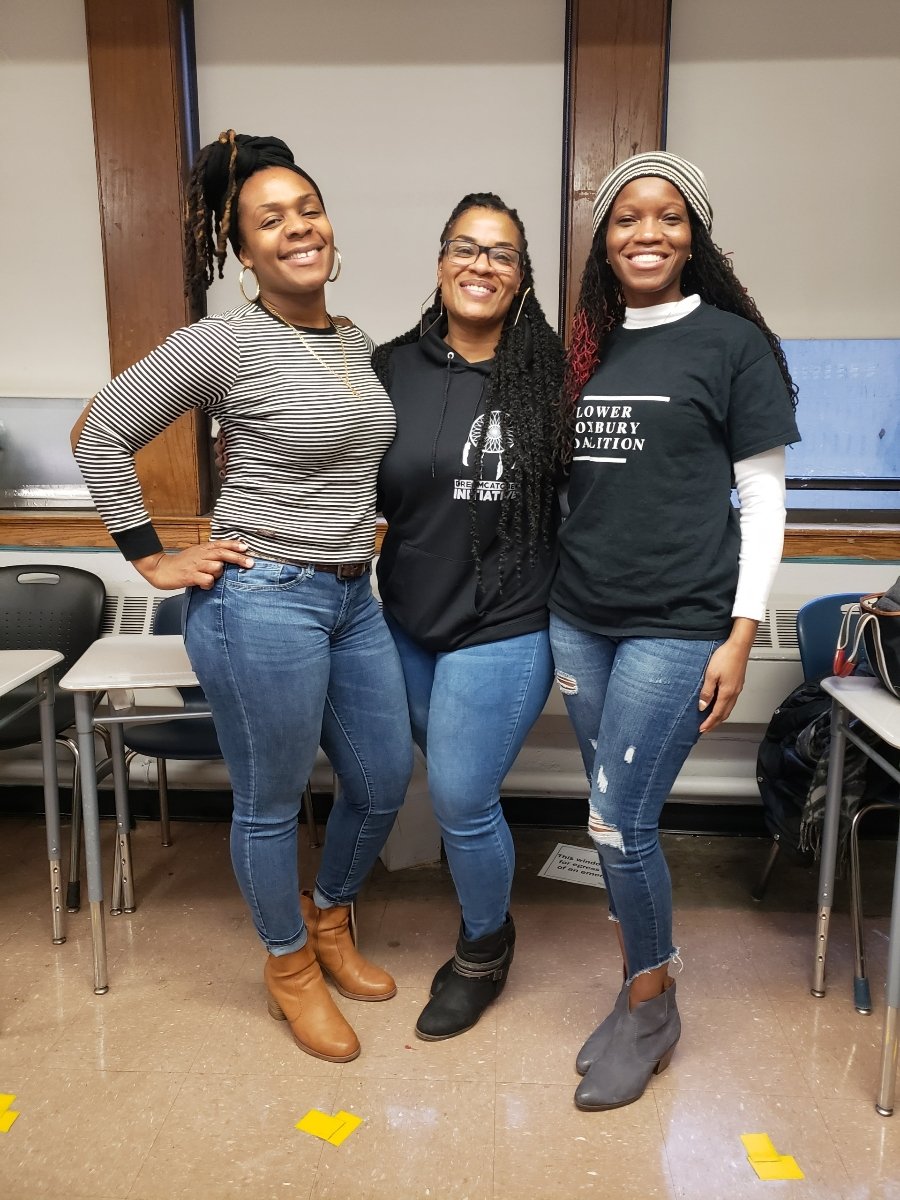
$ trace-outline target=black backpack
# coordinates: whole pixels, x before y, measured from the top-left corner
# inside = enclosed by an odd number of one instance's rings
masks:
[[[765,823],[771,836],[794,851],[799,851],[801,818],[818,759],[809,754],[809,742],[819,740],[799,737],[815,722],[828,722],[832,700],[817,682],[804,682],[792,691],[774,712],[759,748],[757,760],[757,780],[763,805]]]

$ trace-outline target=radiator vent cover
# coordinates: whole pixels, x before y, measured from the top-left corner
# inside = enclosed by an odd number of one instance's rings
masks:
[[[154,594],[127,594],[122,591],[112,590],[107,583],[107,594],[101,624],[101,637],[116,634],[151,634],[156,610],[164,597]]]
[[[780,607],[767,609],[765,618],[759,625],[753,643],[753,650],[769,651],[796,652],[798,648],[796,628],[798,608]]]

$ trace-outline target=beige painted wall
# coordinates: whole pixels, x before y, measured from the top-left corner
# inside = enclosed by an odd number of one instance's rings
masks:
[[[493,190],[519,210],[527,229],[540,299],[552,322],[557,318],[565,0],[454,0],[450,4],[427,0],[347,0],[314,7],[286,0],[199,0],[195,0],[201,139],[207,143],[224,128],[283,137],[322,188],[344,260],[343,275],[328,296],[331,311],[348,313],[378,340],[396,335],[418,321],[420,302],[434,286],[439,233],[447,216],[461,195],[472,190]],[[235,272],[210,292],[210,311],[221,311],[239,302]]]
[[[330,302],[382,338],[411,325],[432,282],[437,236],[445,215],[465,189],[491,187],[518,206],[529,230],[541,299],[552,319],[557,304],[564,0],[457,0],[452,7],[429,0],[340,1],[317,9],[315,22],[298,0],[196,0],[202,136],[209,139],[225,126],[283,134],[323,185],[347,266]],[[716,211],[715,233],[775,328],[786,337],[900,337],[900,241],[894,233],[900,194],[896,115],[900,110],[900,0],[674,0],[668,146],[696,159],[708,173]],[[107,331],[83,12],[80,0],[5,0],[0,55],[0,149],[6,165],[0,195],[4,284],[0,291],[0,394],[89,396],[108,376]],[[234,274],[212,292],[211,309],[231,307],[237,291]]]
[[[774,329],[785,338],[900,337],[900,154],[898,150],[898,114],[900,110],[900,0],[673,0],[667,146],[697,162],[707,174],[715,211],[714,237],[725,251],[733,251],[736,270]]]
[[[3,0],[0,36],[0,158],[3,164],[0,191],[0,228],[3,232],[3,282],[0,288],[0,395],[90,397],[109,376],[107,324],[83,4],[78,0]]]

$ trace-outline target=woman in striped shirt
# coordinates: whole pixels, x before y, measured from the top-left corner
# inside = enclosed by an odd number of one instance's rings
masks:
[[[397,991],[391,976],[358,955],[348,929],[349,907],[384,843],[408,787],[412,756],[403,674],[370,586],[378,465],[396,430],[392,406],[371,368],[372,343],[358,327],[333,321],[326,311],[325,284],[340,271],[340,257],[318,187],[279,140],[227,133],[200,152],[191,180],[186,227],[189,286],[202,294],[226,259],[228,240],[243,265],[241,289],[258,288],[243,307],[182,329],[100,391],[72,434],[76,456],[96,506],[124,555],[155,588],[188,588],[185,638],[191,662],[210,703],[233,788],[232,858],[238,881],[268,954],[264,974],[272,1016],[288,1020],[300,1049],[328,1061],[347,1062],[359,1054],[359,1042],[323,984],[322,967],[345,997],[371,1001],[389,999]],[[179,416],[196,407],[218,420],[229,441],[228,476],[216,505],[209,544],[166,553],[147,513],[134,467],[133,455]],[[321,743],[343,785],[328,822],[325,846],[314,891],[299,894],[296,841],[300,794]]]

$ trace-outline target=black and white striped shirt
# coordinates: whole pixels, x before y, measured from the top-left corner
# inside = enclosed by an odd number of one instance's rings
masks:
[[[208,317],[172,334],[162,345],[106,385],[95,398],[76,450],[77,461],[100,515],[127,559],[142,557],[162,548],[146,510],[132,456],[180,415],[197,407],[218,421],[227,437],[228,475],[214,510],[211,531],[213,538],[242,538],[253,555],[302,562],[368,561],[374,552],[376,478],[381,457],[395,434],[393,406],[370,367],[372,343],[358,327],[303,331],[303,339],[255,303],[222,315]],[[344,385],[344,351],[352,385],[359,394],[355,395]]]

